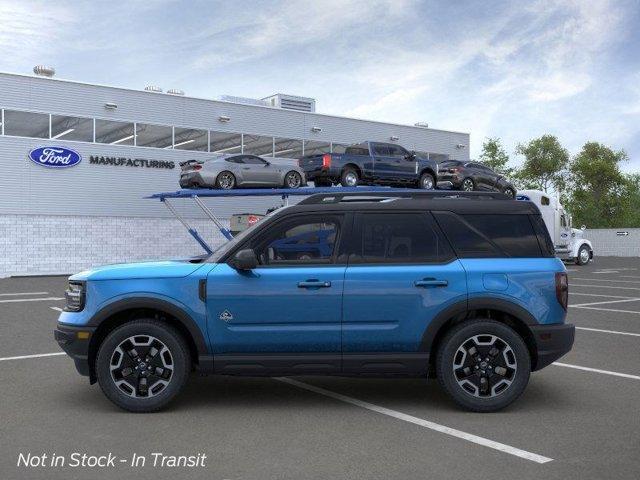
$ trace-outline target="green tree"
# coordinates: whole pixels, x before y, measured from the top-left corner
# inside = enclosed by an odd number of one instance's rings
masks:
[[[631,205],[631,194],[634,188],[634,180],[627,177],[620,171],[620,163],[627,160],[627,155],[623,150],[617,151],[597,142],[587,142],[579,153],[574,157],[569,168],[570,187],[569,198],[569,208],[572,213],[576,225],[585,224],[592,228],[612,228],[625,226]],[[636,182],[635,187],[637,192],[638,183]]]
[[[566,171],[569,161],[569,153],[560,143],[555,136],[547,134],[526,143],[518,145],[515,152],[525,157],[522,167],[517,171],[515,177],[521,187],[528,188],[540,189],[546,192],[552,188],[557,191],[563,190],[566,183]]]
[[[502,175],[509,176],[513,175],[514,169],[508,166],[509,156],[504,148],[500,139],[496,137],[488,137],[484,141],[479,159],[482,163]]]

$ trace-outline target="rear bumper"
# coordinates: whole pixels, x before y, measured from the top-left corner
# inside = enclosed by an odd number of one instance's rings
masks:
[[[531,330],[533,334],[537,351],[537,360],[533,370],[539,370],[549,365],[570,351],[574,343],[575,331],[575,326],[572,324],[562,324],[560,325],[543,325],[531,326]]]
[[[90,341],[95,331],[95,327],[89,327],[81,326],[81,327],[65,325],[59,323],[54,331],[54,337],[56,341],[66,354],[70,356],[74,361],[76,368],[81,375],[90,376],[90,370],[88,358],[89,348]]]
[[[199,172],[193,172],[191,173],[181,174],[179,183],[181,188],[188,188],[201,187],[206,186],[206,182],[202,176]]]

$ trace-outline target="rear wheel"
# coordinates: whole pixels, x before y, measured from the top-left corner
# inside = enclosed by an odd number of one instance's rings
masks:
[[[235,188],[236,183],[236,179],[232,172],[224,171],[217,175],[216,182],[216,186],[217,188],[226,190]]]
[[[516,197],[515,196],[515,192],[513,188],[509,187],[508,187],[504,189],[502,193],[512,198]]]
[[[499,410],[509,405],[521,395],[529,380],[531,365],[530,354],[522,338],[511,328],[501,323],[491,320],[469,320],[453,327],[444,337],[437,354],[436,369],[439,383],[458,405],[475,412],[490,412]]]
[[[348,167],[342,171],[341,178],[341,185],[344,187],[354,187],[358,185],[359,179],[358,173],[352,168]]]
[[[106,337],[99,349],[96,361],[96,372],[98,381],[103,392],[112,402],[121,408],[134,412],[150,412],[159,410],[168,404],[184,387],[191,368],[190,356],[185,341],[178,331],[166,324],[150,319],[131,321],[115,329]]]
[[[294,171],[289,171],[285,176],[285,181],[284,183],[286,188],[290,188],[295,189],[300,187],[302,183],[302,177],[298,172]]]
[[[462,183],[461,186],[461,190],[464,191],[472,191],[475,189],[475,185],[472,179],[470,178],[465,178]]]
[[[429,173],[423,173],[420,178],[419,180],[419,184],[418,185],[420,189],[431,190],[435,189],[435,179],[433,175]]]

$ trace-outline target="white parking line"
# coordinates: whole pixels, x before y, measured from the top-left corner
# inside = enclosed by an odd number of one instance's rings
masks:
[[[584,303],[580,304],[570,305],[568,306],[575,307],[581,307],[585,306],[598,305],[614,303],[622,303],[627,302],[640,301],[640,298],[628,298],[626,299],[622,299],[605,301],[597,302]]]
[[[627,299],[636,298],[634,297],[620,296],[612,295],[596,294],[590,293],[576,292],[570,291],[570,296],[578,295],[587,296],[599,297],[614,298]]]
[[[18,360],[25,359],[37,358],[64,355],[66,354],[63,352],[56,352],[54,353],[50,353],[38,354],[28,355],[9,357],[0,358],[0,361]]]
[[[62,308],[50,306],[51,309],[56,311],[61,312],[63,311]]]
[[[19,292],[17,293],[0,293],[0,296],[16,296],[35,295],[48,295],[48,292]]]
[[[640,311],[625,310],[617,309],[612,309],[596,307],[586,306],[568,306],[574,308],[586,309],[602,311],[603,311],[632,314],[640,314]]]
[[[640,276],[628,275],[619,275],[620,278],[633,278],[640,279]]]
[[[351,397],[284,377],[275,378],[282,382],[347,403],[423,427],[490,448],[541,464],[552,461],[553,459],[523,450],[501,443],[429,421],[370,403]]]
[[[23,302],[44,301],[53,301],[62,300],[65,298],[61,297],[47,297],[45,298],[14,299],[0,300],[0,303],[10,303]]]
[[[620,280],[608,279],[600,278],[596,279],[579,277],[573,277],[574,280],[584,280],[591,281],[593,280],[603,282],[601,281],[608,282],[619,283],[623,283],[640,284],[640,281],[626,280]]]
[[[579,366],[577,365],[554,362],[553,365],[575,369],[591,372],[626,378],[637,380],[640,380],[640,376],[623,373],[592,368],[588,367]]]
[[[608,330],[592,328],[583,327],[579,327],[575,326],[576,330],[581,330],[595,332],[614,334],[632,336],[636,336],[640,337],[640,333],[623,332],[619,331]]]
[[[591,285],[571,284],[570,282],[569,286],[572,287],[589,287],[606,288],[624,290],[636,290],[640,291],[640,288],[636,287],[625,287],[614,285],[616,286],[606,285]]]

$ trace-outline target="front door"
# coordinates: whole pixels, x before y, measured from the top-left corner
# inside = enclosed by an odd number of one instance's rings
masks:
[[[207,278],[207,312],[210,340],[214,350],[214,368],[221,373],[229,373],[253,371],[268,374],[270,370],[312,373],[336,371],[340,369],[342,292],[346,266],[339,261],[338,254],[345,216],[340,214],[332,215],[308,215],[284,219],[240,248],[253,248],[259,260],[259,267],[247,272],[238,271],[225,264],[216,265]]]
[[[244,163],[243,168],[246,173],[247,183],[261,185],[270,185],[277,184],[279,179],[279,174],[277,170],[277,167],[261,158],[253,155],[246,155],[243,157]]]
[[[380,213],[358,213],[354,224],[355,252],[350,257],[345,276],[343,311],[343,368],[345,372],[354,371],[376,373],[423,373],[427,367],[427,353],[421,347],[423,335],[431,320],[440,312],[454,303],[466,301],[467,293],[465,271],[438,230],[430,213],[416,212]]]
[[[394,177],[403,182],[417,181],[417,159],[413,156],[405,149],[398,145],[388,145],[390,155],[393,159],[392,165],[392,169],[394,173]]]

